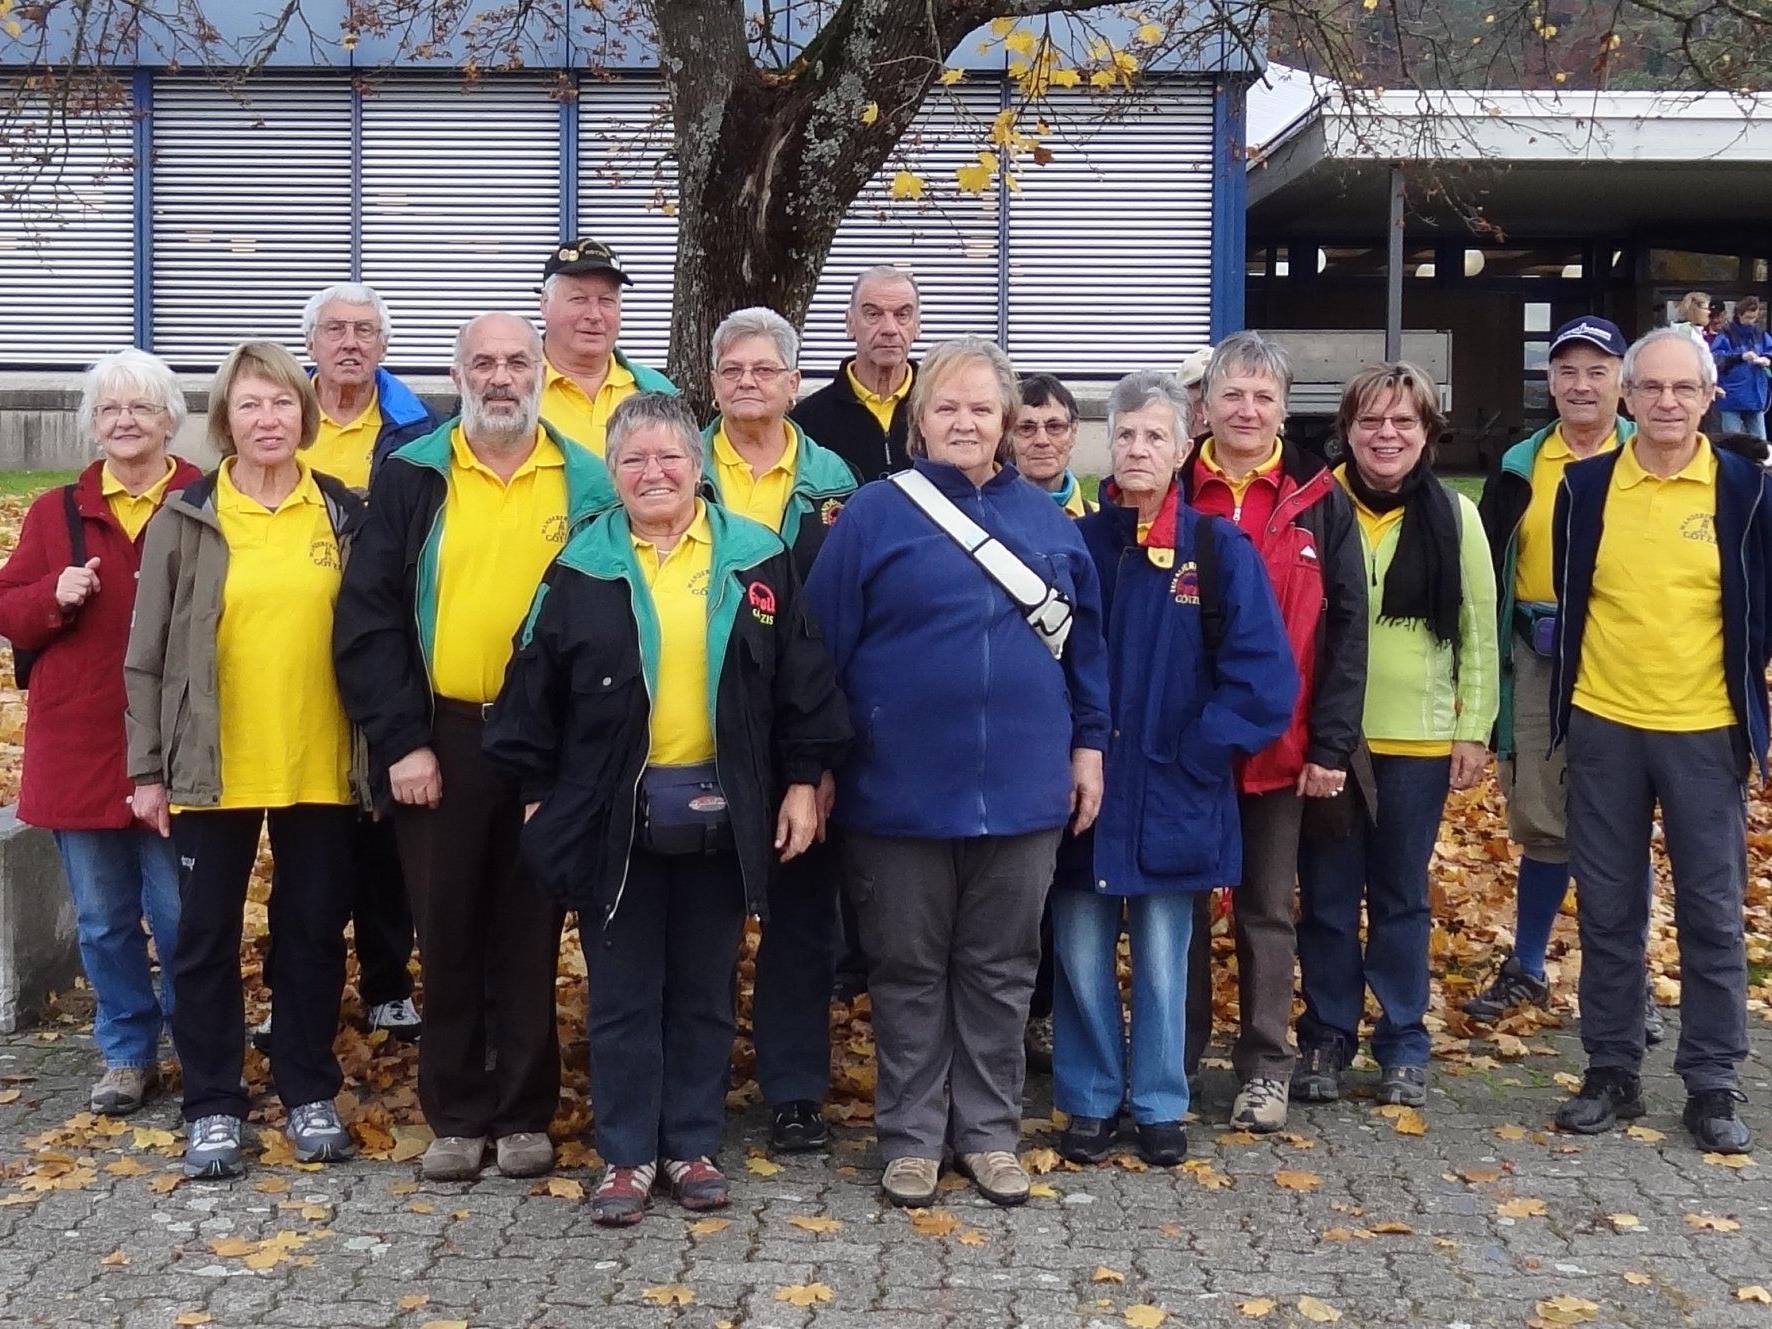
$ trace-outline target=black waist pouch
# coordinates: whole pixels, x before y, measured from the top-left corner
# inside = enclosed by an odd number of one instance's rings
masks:
[[[714,761],[682,766],[647,766],[642,777],[642,810],[640,844],[651,852],[665,856],[708,855],[732,850],[734,844],[728,805],[718,780]]]

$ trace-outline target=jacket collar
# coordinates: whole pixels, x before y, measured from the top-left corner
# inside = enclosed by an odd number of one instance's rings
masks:
[[[1531,435],[1507,449],[1502,458],[1501,470],[1529,481],[1538,453],[1559,422],[1552,421]],[[1637,433],[1635,423],[1622,416],[1616,416],[1614,427],[1621,451]]]
[[[983,484],[975,486],[956,466],[920,457],[912,460],[913,467],[928,478],[943,494],[951,498],[968,497],[977,494],[997,494],[1009,489],[1021,481],[1020,473],[1012,463],[1004,462],[998,471]]]
[[[618,501],[605,463],[593,453],[568,439],[544,419],[539,425],[560,450],[565,462],[568,499],[568,524],[574,526],[617,505]],[[391,459],[434,471],[447,482],[451,464],[453,432],[461,420],[457,415],[444,422],[434,430],[402,446],[393,453]]]
[[[847,494],[857,487],[853,471],[842,459],[810,438],[796,422],[789,418],[784,421],[793,438],[795,450],[795,470],[791,493],[795,496],[815,500]],[[721,499],[717,468],[713,456],[714,439],[721,421],[717,418],[702,430],[705,453],[710,461],[704,476],[704,487]]]
[[[75,507],[82,517],[100,519],[109,515],[109,505],[102,491],[102,477],[105,460],[101,458],[87,466],[75,480]],[[164,502],[169,503],[177,492],[202,478],[202,471],[181,457],[168,453],[173,465],[173,472],[166,486]]]

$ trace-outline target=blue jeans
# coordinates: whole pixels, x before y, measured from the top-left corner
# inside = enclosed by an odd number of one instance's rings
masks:
[[[1374,756],[1377,822],[1362,814],[1350,835],[1340,840],[1303,840],[1300,857],[1301,908],[1298,947],[1305,1011],[1297,1026],[1300,1046],[1321,1046],[1338,1039],[1350,1055],[1356,1049],[1366,987],[1370,986],[1383,1011],[1372,1036],[1372,1053],[1382,1066],[1427,1066],[1431,1044],[1424,1021],[1429,999],[1429,867],[1449,784],[1450,757]],[[1367,912],[1367,934],[1363,952],[1360,934],[1362,902]]]
[[[1738,411],[1719,409],[1719,415],[1722,433],[1744,433],[1763,440],[1767,438],[1765,412],[1761,411]]]
[[[1129,1084],[1132,1115],[1138,1124],[1182,1121],[1190,1107],[1184,1055],[1189,947],[1195,900],[1193,893],[1117,896],[1060,888],[1051,893],[1056,964],[1054,999],[1054,1103],[1069,1115],[1108,1119],[1117,1115]],[[1121,1000],[1114,962],[1124,906],[1132,960],[1131,1046],[1129,1058],[1122,1030]]]
[[[61,830],[53,832],[75,904],[78,942],[85,974],[96,996],[95,1036],[107,1068],[143,1068],[156,1065],[158,1036],[174,1010],[172,967],[180,916],[178,863],[174,842],[153,832],[133,829]],[[161,961],[160,998],[156,1000],[143,926],[146,917]]]

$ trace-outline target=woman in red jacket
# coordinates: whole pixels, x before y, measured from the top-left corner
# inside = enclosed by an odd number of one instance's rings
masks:
[[[184,397],[170,370],[155,356],[131,348],[99,360],[87,376],[79,409],[81,427],[103,453],[72,484],[46,492],[29,508],[16,549],[0,570],[0,633],[31,662],[19,819],[53,831],[76,906],[78,940],[85,972],[98,1001],[94,1033],[107,1067],[89,1096],[92,1111],[120,1116],[137,1110],[157,1085],[157,1041],[174,1005],[170,968],[164,964],[157,1001],[142,923],[145,916],[163,962],[171,957],[180,916],[177,861],[172,842],[141,826],[133,816],[125,771],[123,659],[130,629],[142,532],[168,493],[200,478],[197,469],[167,452],[186,415]]]

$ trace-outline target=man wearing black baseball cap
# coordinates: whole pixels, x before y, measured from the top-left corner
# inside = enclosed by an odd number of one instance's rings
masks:
[[[1617,325],[1602,317],[1584,316],[1563,324],[1552,337],[1547,378],[1559,419],[1508,450],[1486,485],[1479,507],[1495,562],[1500,618],[1502,700],[1494,740],[1507,807],[1510,838],[1521,846],[1514,945],[1487,989],[1463,1004],[1466,1015],[1490,1023],[1522,1004],[1546,1005],[1550,994],[1545,965],[1551,931],[1569,887],[1563,753],[1550,757],[1550,650],[1558,599],[1551,575],[1553,509],[1564,470],[1573,461],[1613,451],[1634,436],[1636,426],[1619,414],[1621,365],[1627,342]],[[1651,1041],[1661,1038],[1661,1019],[1651,997],[1647,1010]]]
[[[621,327],[622,288],[633,283],[612,248],[587,236],[556,246],[544,264],[539,306],[544,324],[545,371],[541,410],[543,420],[600,457],[604,454],[606,423],[616,404],[638,390],[677,393],[676,387],[663,374],[629,360],[617,347]]]

